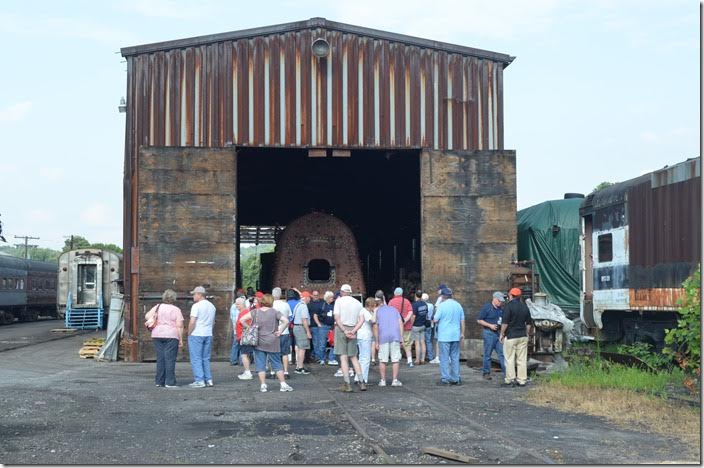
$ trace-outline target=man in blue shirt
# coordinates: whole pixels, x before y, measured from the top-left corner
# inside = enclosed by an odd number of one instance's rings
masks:
[[[438,306],[434,315],[433,320],[436,325],[437,337],[439,346],[441,379],[438,385],[461,385],[459,360],[460,354],[460,341],[464,339],[465,318],[463,308],[457,301],[452,298],[452,290],[448,288],[444,288],[440,291],[443,300]]]
[[[496,350],[503,374],[505,375],[505,367],[503,351],[503,346],[499,339],[499,334],[502,321],[502,306],[505,301],[503,293],[499,292],[494,292],[491,301],[483,306],[481,310],[477,321],[483,328],[482,335],[484,343],[482,375],[485,380],[491,380],[491,353]]]

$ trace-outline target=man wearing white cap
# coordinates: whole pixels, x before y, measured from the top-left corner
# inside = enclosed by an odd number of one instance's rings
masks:
[[[195,381],[188,386],[198,388],[207,387],[212,387],[213,383],[210,362],[212,343],[213,327],[216,310],[214,305],[206,299],[206,292],[205,288],[201,286],[197,286],[194,290],[189,293],[193,295],[194,304],[191,308],[188,332],[189,336],[188,341],[189,353],[194,380]]]
[[[341,355],[340,362],[341,368],[344,380],[344,384],[339,389],[345,392],[352,392],[349,373],[348,355],[352,362],[353,368],[360,380],[360,390],[366,390],[366,385],[362,379],[362,371],[357,356],[358,351],[356,335],[358,330],[364,325],[364,315],[361,313],[363,308],[361,303],[351,296],[352,290],[350,284],[343,284],[340,290],[340,296],[335,302],[333,313],[335,321],[334,348],[335,355]]]
[[[436,324],[439,348],[440,360],[440,369],[441,379],[437,385],[461,385],[459,360],[460,354],[460,345],[464,337],[465,321],[463,308],[457,301],[453,299],[453,293],[450,288],[445,287],[441,291],[443,299],[435,312],[433,320]]]
[[[503,293],[499,292],[494,292],[491,301],[483,306],[479,314],[477,322],[483,327],[482,335],[484,343],[482,375],[485,380],[491,380],[491,354],[495,351],[500,362],[502,371],[505,376],[505,367],[503,350],[503,346],[499,339],[499,334],[502,323],[502,306],[505,301]]]

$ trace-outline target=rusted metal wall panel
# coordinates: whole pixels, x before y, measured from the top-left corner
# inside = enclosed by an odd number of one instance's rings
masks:
[[[213,358],[221,358],[229,356],[232,333],[229,318],[229,307],[233,301],[236,265],[236,174],[235,154],[233,150],[215,149],[151,147],[140,150],[138,170],[139,175],[138,222],[138,296],[132,296],[131,308],[138,311],[137,322],[142,324],[144,313],[160,300],[161,293],[167,288],[174,289],[180,296],[179,306],[187,319],[192,303],[187,292],[197,285],[207,285],[209,299],[217,308],[214,333]],[[139,360],[149,360],[155,357],[148,332],[140,326],[133,335],[138,337],[140,347]]]
[[[335,147],[426,147],[457,150],[498,149],[503,146],[501,62],[318,28],[243,39],[128,56],[128,69],[138,85],[128,91],[128,112],[135,137],[130,153],[135,156],[139,146],[186,146],[223,147],[229,142],[240,145],[326,146]],[[316,37],[324,37],[331,45],[330,56],[320,59],[314,57],[309,47]]]
[[[477,340],[481,338],[476,321],[481,306],[490,300],[492,292],[504,288],[511,260],[516,254],[516,229],[515,224],[516,198],[515,151],[440,151],[426,150],[421,153],[421,222],[422,282],[424,289],[431,289],[442,283],[449,284],[465,311],[466,321],[465,338]]]

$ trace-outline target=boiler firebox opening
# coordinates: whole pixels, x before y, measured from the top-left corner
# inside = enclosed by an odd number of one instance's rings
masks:
[[[378,288],[389,294],[399,284],[408,292],[420,286],[421,271],[420,232],[420,150],[354,150],[336,153],[344,156],[333,156],[333,151],[286,148],[261,148],[239,147],[237,151],[237,218],[240,251],[257,239],[256,232],[267,233],[259,242],[276,244],[274,252],[261,255],[261,271],[257,286],[264,291],[277,286],[285,289],[292,286],[323,290],[354,282],[367,295],[373,295]],[[285,246],[280,240],[290,225],[295,227],[296,234],[292,232]],[[249,286],[242,283],[242,271],[238,275],[238,286]],[[276,274],[279,282],[293,282],[297,284],[274,284]]]

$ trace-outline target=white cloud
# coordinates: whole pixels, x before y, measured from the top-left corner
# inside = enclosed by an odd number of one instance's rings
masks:
[[[62,180],[64,175],[64,171],[62,168],[54,167],[42,167],[39,171],[39,175],[43,178],[50,182],[56,182]]]
[[[32,209],[27,212],[26,217],[31,225],[43,224],[47,224],[51,223],[55,221],[56,217],[54,213],[47,210],[41,209]]]
[[[659,136],[655,133],[651,131],[645,131],[640,133],[640,138],[644,143],[651,144],[658,143],[660,140]]]
[[[82,222],[91,227],[111,227],[119,224],[120,218],[116,218],[113,213],[113,210],[106,204],[99,202],[95,202],[91,204],[80,213],[79,218]]]
[[[28,115],[31,110],[32,106],[32,101],[22,101],[4,108],[0,109],[0,123],[6,123],[17,122],[22,120]]]

